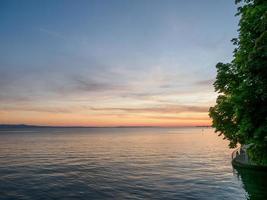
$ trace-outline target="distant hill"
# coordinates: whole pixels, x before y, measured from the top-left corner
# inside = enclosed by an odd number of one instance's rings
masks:
[[[1,129],[6,128],[34,128],[45,127],[49,127],[47,126],[39,126],[33,125],[19,124],[0,124],[0,128],[3,128]]]

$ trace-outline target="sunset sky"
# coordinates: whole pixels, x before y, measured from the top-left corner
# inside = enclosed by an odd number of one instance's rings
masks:
[[[229,40],[237,36],[237,28],[238,18],[235,17],[236,7],[233,0],[205,0],[201,1],[191,0],[135,0],[124,0],[118,1],[104,0],[94,1],[90,0],[78,1],[66,0],[28,1],[0,0],[0,124],[33,124],[40,125],[125,126],[176,126],[209,125],[208,108],[214,104],[217,95],[214,91],[212,84],[216,75],[215,66],[217,62],[229,62],[232,58],[233,46]]]

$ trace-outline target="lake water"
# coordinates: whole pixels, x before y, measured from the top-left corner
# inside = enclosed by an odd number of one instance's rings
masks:
[[[46,199],[182,199],[200,200],[241,199],[267,199],[266,189],[267,175],[259,172],[238,172],[231,167],[231,150],[227,147],[228,142],[217,136],[211,128],[204,129],[200,128],[43,128],[27,129],[0,130],[0,199],[6,200],[13,199],[27,199],[31,200]]]

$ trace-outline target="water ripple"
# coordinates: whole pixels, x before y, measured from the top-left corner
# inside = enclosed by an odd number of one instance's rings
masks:
[[[60,131],[46,130],[30,130],[26,132],[0,132],[0,199],[25,199],[33,200],[40,199],[44,200],[49,199],[193,199],[201,200],[226,199],[249,199],[248,195],[241,180],[234,174],[230,162],[230,151],[227,146],[227,142],[222,140],[215,135],[212,129],[206,129],[204,132],[197,128],[188,129],[144,129],[139,128],[135,129],[89,129],[65,129]]]

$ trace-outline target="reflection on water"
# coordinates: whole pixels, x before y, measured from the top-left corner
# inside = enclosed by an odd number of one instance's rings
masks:
[[[238,168],[233,171],[238,178],[243,184],[243,186],[247,193],[247,199],[252,200],[266,200],[267,198],[267,173],[262,171],[249,169],[242,169]]]
[[[192,199],[202,200],[227,199],[236,200],[248,198],[247,190],[252,199],[255,189],[262,191],[260,187],[254,188],[245,184],[249,181],[241,175],[242,182],[233,172],[230,160],[231,150],[227,148],[228,143],[217,136],[212,129],[186,128],[134,128],[64,129],[37,129],[0,131],[0,199],[80,199]]]

